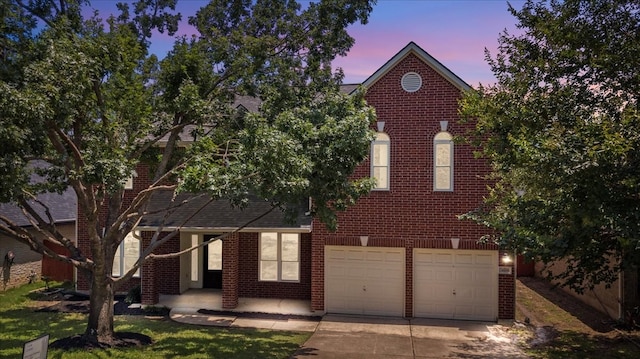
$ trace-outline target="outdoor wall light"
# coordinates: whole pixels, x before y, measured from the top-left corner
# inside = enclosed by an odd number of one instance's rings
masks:
[[[502,264],[511,264],[513,262],[513,258],[507,253],[503,253],[501,260]]]
[[[8,267],[10,267],[13,265],[15,258],[15,256],[13,252],[12,251],[8,251],[5,256],[4,261],[4,265]]]
[[[360,236],[360,242],[362,246],[367,246],[368,242],[368,236]]]

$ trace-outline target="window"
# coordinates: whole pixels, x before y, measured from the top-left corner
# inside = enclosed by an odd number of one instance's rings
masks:
[[[125,190],[129,190],[133,189],[133,184],[134,178],[138,176],[137,172],[134,170],[129,178],[128,177],[124,184],[124,188]]]
[[[126,236],[117,249],[114,258],[112,273],[113,276],[121,276],[127,273],[133,266],[140,256],[141,240],[140,242],[139,232],[131,232]],[[140,268],[134,273],[134,276],[139,277],[140,275]]]
[[[376,184],[373,190],[389,190],[390,174],[390,138],[386,133],[379,132],[372,144],[371,165],[371,177],[376,180]]]
[[[259,277],[261,281],[299,281],[299,269],[300,263],[299,259],[300,245],[300,237],[298,233],[274,233],[276,232],[260,233],[260,254]]]
[[[191,281],[198,281],[199,275],[199,249],[197,248],[191,251],[191,274],[190,272]],[[191,234],[191,247],[197,247],[199,244],[199,236],[196,234]]]
[[[438,133],[434,138],[434,191],[453,191],[453,137],[447,132],[442,131]]]

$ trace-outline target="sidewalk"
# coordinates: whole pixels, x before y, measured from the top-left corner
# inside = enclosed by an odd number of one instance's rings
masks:
[[[177,322],[196,325],[226,327],[241,327],[265,329],[275,330],[296,331],[314,332],[320,322],[321,317],[282,314],[264,313],[249,313],[227,312],[220,312],[202,309],[186,308],[173,308],[170,312],[170,318]]]
[[[222,308],[221,292],[214,290],[190,290],[180,295],[161,295],[158,305],[171,308],[170,318],[177,322],[197,325],[227,327],[246,327],[279,330],[304,331],[311,332],[315,331],[324,313],[316,313],[310,310],[310,301],[306,300],[277,299],[263,298],[239,298],[237,307],[231,310]]]

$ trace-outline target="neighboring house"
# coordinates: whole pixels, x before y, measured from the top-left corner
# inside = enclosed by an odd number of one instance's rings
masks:
[[[308,206],[301,205],[295,224],[285,224],[284,216],[276,210],[222,240],[175,258],[153,260],[146,263],[126,288],[141,284],[143,304],[156,304],[160,294],[179,294],[191,289],[216,288],[221,289],[224,308],[235,308],[240,297],[263,297],[310,300],[310,310],[317,312],[416,317],[487,320],[514,318],[515,282],[512,263],[500,264],[504,254],[495,245],[478,242],[487,230],[469,221],[460,221],[457,216],[478,207],[486,193],[487,183],[483,176],[489,172],[488,164],[474,157],[472,146],[453,142],[453,137],[465,134],[474,124],[459,124],[458,101],[464,91],[471,90],[467,84],[414,43],[410,43],[362,84],[367,89],[366,100],[377,110],[377,139],[372,143],[371,157],[356,170],[354,177],[372,176],[377,179],[377,188],[347,211],[339,215],[338,230],[330,233],[320,221],[307,216]],[[176,252],[242,226],[269,208],[269,203],[254,198],[243,211],[232,209],[225,201],[214,201],[191,219],[189,209],[202,207],[204,198],[170,214],[165,232],[188,220],[180,230],[180,236],[165,243],[158,252],[167,253]],[[123,273],[133,263],[162,221],[161,215],[144,218],[134,235],[127,237],[117,254],[113,273]],[[148,169],[140,167],[128,197],[149,185]],[[169,197],[154,196],[151,206],[155,209],[165,207]],[[79,229],[79,245],[86,254],[89,245]],[[86,279],[78,278],[79,290],[89,289]],[[344,86],[347,92],[358,86]]]
[[[640,268],[629,268],[618,274],[618,279],[608,286],[603,283],[595,286],[593,290],[585,289],[584,293],[580,294],[567,287],[559,287],[564,291],[586,304],[616,320],[631,319],[638,320],[638,316],[637,309],[640,308]],[[563,261],[558,261],[551,264],[548,268],[555,273],[561,273],[567,269],[567,264]],[[539,262],[535,266],[535,275],[544,277],[545,265]],[[557,280],[551,283],[558,284]]]
[[[5,235],[0,230],[0,253],[2,264],[0,279],[3,289],[17,286],[27,283],[31,280],[40,280],[42,276],[59,281],[73,281],[73,266],[57,261],[33,251],[26,245]],[[38,200],[49,207],[54,222],[59,231],[68,238],[75,239],[77,202],[75,192],[70,188],[61,194],[53,193],[41,194],[37,196]],[[31,224],[20,208],[14,204],[2,203],[0,207],[0,214],[20,226],[33,231]],[[45,242],[48,247],[62,254],[63,248],[52,243]],[[13,263],[9,264],[10,251],[13,256]]]

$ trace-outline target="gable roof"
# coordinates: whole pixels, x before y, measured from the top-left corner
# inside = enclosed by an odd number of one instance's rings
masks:
[[[74,222],[77,216],[76,214],[77,200],[75,193],[72,188],[67,188],[62,194],[54,193],[43,193],[36,196],[38,200],[48,207],[54,222],[58,224]],[[0,213],[21,227],[31,226],[29,219],[24,215],[22,211],[17,205],[10,203],[0,203]],[[34,207],[41,217],[46,218],[45,212],[41,205],[36,204],[32,201],[28,201],[34,205]]]
[[[362,85],[367,88],[371,87],[376,82],[405,58],[410,54],[413,54],[422,60],[426,64],[448,81],[462,91],[466,91],[471,90],[471,86],[455,74],[445,66],[413,42],[411,42],[401,50],[368,78],[364,81]]]

